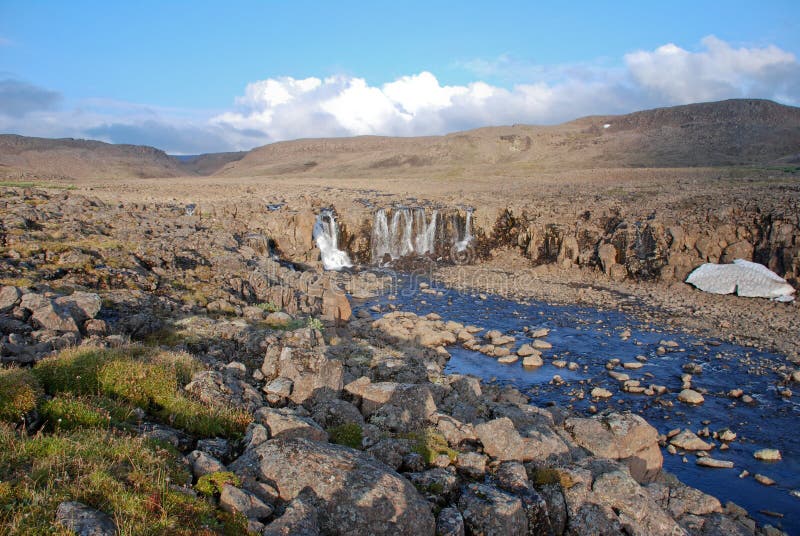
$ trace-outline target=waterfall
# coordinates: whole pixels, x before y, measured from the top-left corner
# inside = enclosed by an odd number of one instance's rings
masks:
[[[449,210],[443,213],[436,209],[428,211],[421,207],[397,207],[390,209],[379,208],[374,214],[373,220],[370,249],[372,263],[380,264],[384,262],[387,254],[393,260],[408,256],[443,255],[452,246],[456,252],[465,251],[473,241],[472,226],[472,209],[467,209],[465,218],[455,210]]]
[[[392,254],[391,243],[391,239],[388,222],[385,210],[381,208],[375,214],[372,232],[371,243],[371,258],[373,262],[380,262],[386,254]]]
[[[347,253],[338,249],[338,226],[333,211],[325,208],[317,217],[316,221],[313,228],[312,237],[320,250],[324,269],[327,270],[339,270],[345,267],[351,267],[352,264]]]
[[[466,212],[465,226],[462,240],[455,243],[456,251],[460,252],[466,250],[470,244],[473,238],[472,233],[472,215],[473,209],[468,209]]]

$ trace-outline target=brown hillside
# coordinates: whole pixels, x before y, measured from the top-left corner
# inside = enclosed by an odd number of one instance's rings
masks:
[[[241,160],[227,164],[218,174],[230,176],[262,176],[295,175],[336,177],[413,176],[525,175],[537,171],[621,167],[673,167],[763,164],[796,155],[800,150],[800,109],[763,100],[727,100],[643,111],[619,116],[592,116],[555,126],[530,126],[488,127],[443,136],[398,138],[368,136],[351,138],[309,139],[275,143],[252,150]]]
[[[109,144],[91,140],[33,138],[14,135],[0,135],[0,176],[11,176],[30,175],[48,177],[87,178],[128,178],[173,177],[193,174],[181,167],[177,161],[160,150],[146,146]]]

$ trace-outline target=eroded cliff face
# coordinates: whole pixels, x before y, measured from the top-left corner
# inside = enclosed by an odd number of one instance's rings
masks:
[[[783,206],[760,206],[754,203],[711,209],[701,205],[674,208],[663,215],[656,213],[641,216],[640,211],[618,206],[596,206],[575,214],[538,214],[534,211],[510,207],[367,207],[359,209],[333,206],[339,223],[339,245],[360,265],[396,264],[401,257],[425,257],[441,263],[478,263],[509,248],[518,249],[533,265],[550,264],[596,269],[616,280],[628,278],[638,280],[683,281],[692,269],[706,262],[727,263],[739,258],[759,262],[795,284],[800,273],[800,213],[796,200]],[[272,212],[250,213],[243,218],[248,224],[260,227],[273,241],[276,251],[296,262],[315,264],[319,258],[319,252],[311,238],[316,213],[314,208],[296,209],[287,206]]]

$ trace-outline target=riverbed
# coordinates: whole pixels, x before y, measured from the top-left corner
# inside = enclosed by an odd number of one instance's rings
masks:
[[[800,534],[800,443],[796,430],[800,420],[800,405],[795,396],[784,396],[783,374],[789,362],[781,355],[755,350],[715,339],[702,338],[641,321],[620,311],[564,305],[553,305],[538,301],[518,302],[497,296],[454,290],[430,280],[400,276],[393,291],[357,306],[365,309],[377,304],[384,310],[390,306],[422,315],[433,312],[448,320],[479,326],[487,330],[498,330],[517,339],[511,350],[534,340],[528,335],[543,327],[550,330],[545,339],[553,348],[542,350],[544,365],[535,369],[524,369],[519,361],[504,366],[494,358],[459,346],[449,347],[451,356],[445,372],[475,375],[485,381],[514,386],[531,398],[531,403],[541,406],[554,404],[570,409],[579,416],[589,416],[597,412],[630,410],[643,416],[662,434],[686,427],[696,433],[707,427],[712,432],[728,428],[737,434],[727,450],[720,450],[721,442],[706,438],[717,446],[709,454],[716,459],[733,461],[733,469],[715,469],[696,466],[694,453],[670,454],[663,448],[664,468],[684,482],[719,498],[742,506],[761,523],[780,527],[792,534]],[[613,368],[646,386],[663,385],[669,390],[660,396],[623,392],[622,383],[611,377],[605,365],[614,358],[622,363],[641,363],[640,369]],[[676,400],[687,368],[693,369],[692,388],[703,392],[705,403],[694,407]],[[752,453],[763,448],[779,449],[783,459],[775,463],[756,460]],[[613,396],[605,400],[592,399],[589,394],[594,386],[610,390]],[[727,394],[735,388],[754,399],[750,404]],[[776,481],[768,487],[753,479],[759,473]],[[574,363],[571,368],[555,366],[561,362]],[[423,294],[420,286],[431,285]],[[552,381],[557,374],[564,382]]]

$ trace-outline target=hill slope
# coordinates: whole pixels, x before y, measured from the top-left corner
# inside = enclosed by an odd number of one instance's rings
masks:
[[[800,109],[764,100],[739,99],[655,109],[616,116],[590,116],[556,126],[519,125],[483,128],[440,136],[398,138],[371,136],[323,139],[307,139],[275,143],[244,152],[174,157],[152,147],[110,144],[86,140],[33,138],[14,135],[0,135],[0,177],[24,176],[86,178],[142,178],[208,175],[229,176],[300,176],[333,178],[386,177],[458,177],[527,176],[536,172],[595,168],[724,166],[775,163],[794,164],[800,157]]]
[[[720,166],[769,163],[782,158],[790,158],[800,152],[800,108],[781,105],[771,101],[739,99],[655,109],[617,116],[593,116],[554,126],[528,126],[490,127],[441,136],[409,138],[365,137],[299,140],[272,144],[252,150],[240,160],[227,164],[217,174],[233,176],[287,175],[300,174],[311,176],[342,177],[417,175],[454,176],[478,174],[517,175],[540,170],[577,169],[612,167],[663,167]]]
[[[0,176],[32,175],[42,177],[95,178],[124,178],[173,177],[193,174],[181,166],[179,162],[160,150],[146,146],[109,144],[91,140],[33,138],[15,135],[0,135]]]

